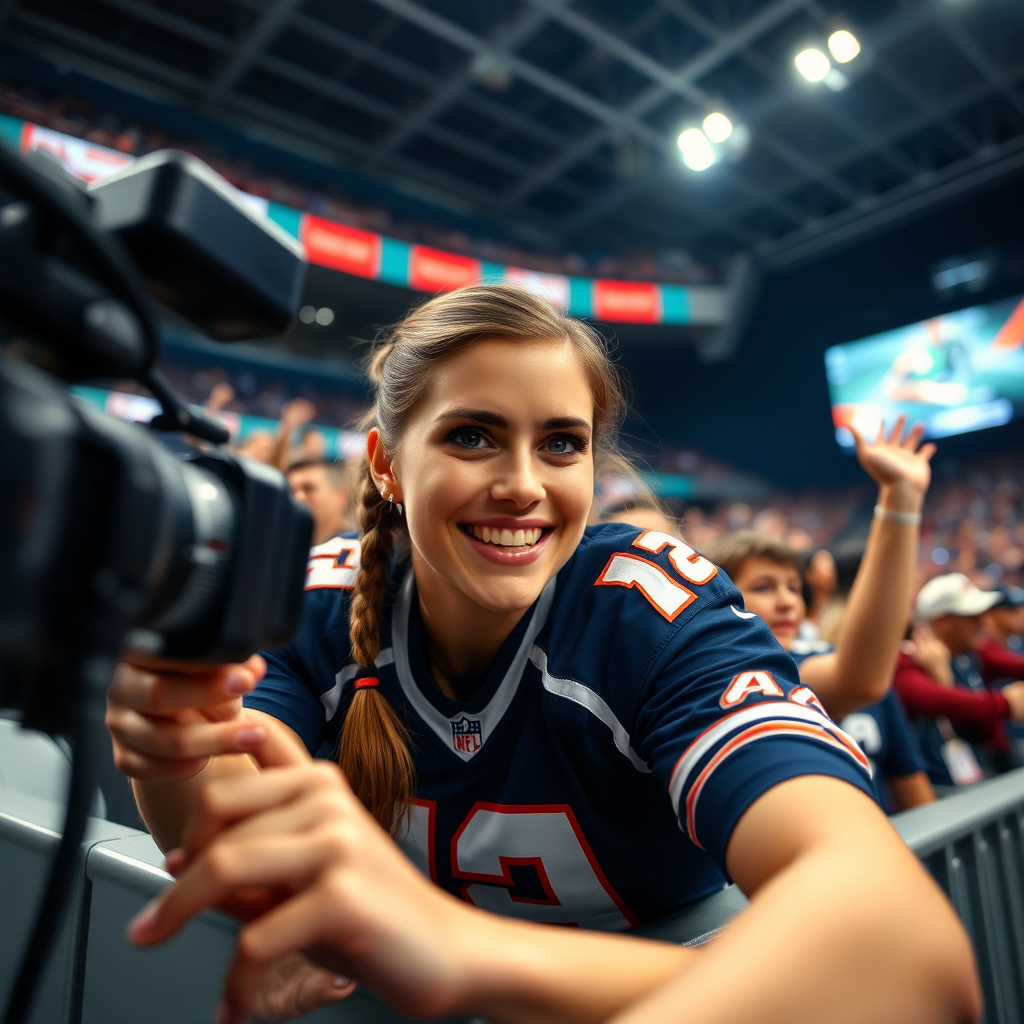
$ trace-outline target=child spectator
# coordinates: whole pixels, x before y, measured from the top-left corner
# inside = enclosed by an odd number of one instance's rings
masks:
[[[913,724],[929,776],[935,785],[948,786],[969,784],[1008,767],[1008,743],[1003,723],[1008,719],[1024,721],[1024,682],[1014,681],[999,690],[986,685],[1003,678],[1024,676],[1024,657],[1006,652],[1000,655],[982,650],[983,616],[1000,600],[998,592],[982,592],[964,574],[952,573],[933,578],[921,588],[915,605],[916,618],[931,629],[915,628],[911,642],[904,645],[897,664],[894,685]]]

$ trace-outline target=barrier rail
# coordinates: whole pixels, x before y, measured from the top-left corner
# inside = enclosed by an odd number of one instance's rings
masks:
[[[155,1024],[209,1024],[233,941],[236,924],[219,914],[205,914],[193,921],[177,938],[156,950],[141,951],[125,940],[126,922],[171,879],[161,870],[162,856],[148,834],[93,818],[87,840],[83,869],[32,1019],[33,1024]],[[980,784],[937,803],[895,816],[893,825],[946,892],[964,922],[976,952],[986,999],[985,1024],[1020,1024],[1024,1013],[1024,769]],[[62,813],[57,804],[0,788],[0,1006],[6,999],[56,842]],[[680,914],[637,929],[641,935],[693,945],[703,944],[747,902],[732,886]],[[406,1021],[369,993],[359,990],[346,1001],[302,1018],[306,1024],[401,1024]]]

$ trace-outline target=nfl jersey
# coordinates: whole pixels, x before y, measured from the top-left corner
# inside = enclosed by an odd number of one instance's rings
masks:
[[[839,723],[844,732],[855,740],[867,757],[872,769],[874,792],[879,804],[890,813],[894,813],[895,809],[884,786],[884,779],[903,777],[924,770],[923,762],[905,712],[894,690],[890,689],[883,699],[843,718]],[[831,653],[834,649],[830,643],[819,641],[797,641],[790,647],[790,655],[799,667],[809,656]]]
[[[381,692],[409,726],[419,792],[401,841],[406,853],[436,884],[486,910],[537,921],[619,931],[662,916],[720,889],[725,882],[725,852],[733,827],[752,802],[782,780],[808,774],[832,776],[871,793],[870,767],[861,749],[831,721],[761,619],[743,610],[742,598],[724,573],[677,538],[620,524],[589,527],[577,550],[508,637],[475,697],[463,704],[450,699],[436,685],[425,661],[415,580],[407,565],[396,565],[377,667]],[[299,734],[311,753],[335,751],[356,674],[348,642],[349,603],[358,565],[358,541],[336,538],[311,551],[302,630],[290,647],[266,654],[268,674],[245,703],[282,720]]]

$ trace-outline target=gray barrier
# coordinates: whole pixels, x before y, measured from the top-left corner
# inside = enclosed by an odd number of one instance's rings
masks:
[[[37,1024],[210,1024],[237,925],[213,912],[199,917],[171,942],[154,950],[138,950],[125,940],[126,922],[171,879],[161,870],[162,856],[147,833],[93,819],[87,839],[84,866],[32,1019]],[[968,929],[977,954],[986,997],[986,1024],[1020,1024],[1024,1002],[1024,773],[1023,769],[978,785],[941,802],[895,816],[894,824],[949,896]],[[0,788],[0,1000],[5,1000],[35,911],[63,813],[58,805]],[[694,945],[707,941],[747,901],[731,887],[676,916],[646,925],[637,932],[650,937]],[[400,1024],[405,1021],[368,992],[359,990],[348,1000],[301,1019],[308,1024]]]

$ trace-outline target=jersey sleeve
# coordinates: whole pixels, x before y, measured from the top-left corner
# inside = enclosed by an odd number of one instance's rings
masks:
[[[873,797],[870,763],[855,742],[833,723],[811,690],[800,683],[797,667],[760,618],[744,610],[741,597],[722,572],[703,586],[690,587],[696,595],[690,615],[671,635],[647,675],[635,721],[637,751],[667,789],[682,829],[725,870],[725,852],[733,829],[746,809],[772,786],[801,775],[825,775],[846,781]]]
[[[348,593],[353,587],[358,566],[358,540],[346,537],[336,537],[310,551],[300,629],[291,644],[278,650],[261,652],[267,664],[266,675],[256,688],[244,698],[244,705],[271,715],[296,731],[312,755],[320,749],[339,710],[341,686],[337,669],[348,662]]]
[[[898,778],[913,774],[924,770],[924,765],[906,715],[894,691],[890,690],[882,702],[888,736],[888,744],[884,761],[880,766],[882,777],[887,778]]]

